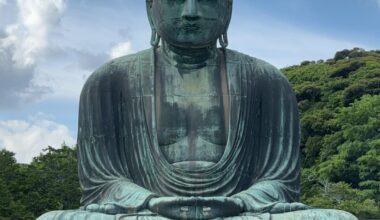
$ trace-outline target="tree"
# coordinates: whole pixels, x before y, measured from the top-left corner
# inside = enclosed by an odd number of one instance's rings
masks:
[[[362,218],[380,218],[380,84],[380,53],[373,51],[368,52],[358,48],[337,52],[335,59],[316,63],[310,62],[306,65],[292,66],[283,70],[296,92],[301,115],[301,145],[303,158],[302,163],[303,167],[301,184],[302,194],[302,201],[313,206],[319,207],[343,209],[353,213]]]
[[[42,214],[48,211],[66,209],[76,209],[79,207],[80,195],[80,189],[77,170],[76,148],[71,148],[67,146],[63,146],[59,149],[48,147],[43,154],[33,159],[32,163],[28,165],[17,164],[13,153],[5,150],[0,151],[0,185],[0,220],[35,219]]]

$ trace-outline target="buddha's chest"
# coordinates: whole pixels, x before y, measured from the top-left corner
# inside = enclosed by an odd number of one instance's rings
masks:
[[[170,163],[177,164],[185,163],[189,161],[196,162],[201,162],[201,166],[218,162],[224,152],[227,139],[226,118],[225,119],[226,112],[225,108],[226,100],[222,93],[220,77],[209,72],[204,72],[193,73],[193,75],[166,75],[165,80],[161,80],[161,87],[160,91],[156,96],[157,135],[160,148]]]
[[[161,97],[160,106],[158,106],[158,122],[157,126],[158,130],[158,139],[160,145],[169,145],[175,143],[184,138],[201,138],[208,142],[220,145],[225,144],[225,124],[223,104],[223,97],[218,95],[211,95],[178,96],[169,94]]]

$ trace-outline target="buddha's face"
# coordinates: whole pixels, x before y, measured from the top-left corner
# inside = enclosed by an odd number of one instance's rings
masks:
[[[214,44],[220,35],[227,30],[228,25],[231,14],[232,0],[152,0],[151,7],[148,7],[148,12],[153,24],[161,38],[170,44],[181,47],[190,47],[194,48],[201,47],[205,47]]]

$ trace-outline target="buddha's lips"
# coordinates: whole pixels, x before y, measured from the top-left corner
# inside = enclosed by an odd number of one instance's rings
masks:
[[[187,23],[183,25],[182,28],[187,31],[198,31],[200,28],[200,26],[196,24],[191,24]]]
[[[198,31],[203,28],[214,26],[214,22],[218,19],[201,17],[201,18],[193,20],[189,20],[181,18],[173,18],[161,21],[161,23],[168,23],[166,22],[173,23],[175,28],[176,29],[180,29],[188,31]]]

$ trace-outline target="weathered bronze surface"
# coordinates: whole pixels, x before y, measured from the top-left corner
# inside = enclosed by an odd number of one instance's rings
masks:
[[[151,49],[113,60],[99,69],[89,78],[82,91],[80,105],[78,144],[79,174],[83,193],[81,210],[50,212],[38,219],[210,219],[218,217],[232,219],[357,219],[348,213],[334,210],[309,210],[308,206],[298,202],[299,192],[299,141],[300,135],[297,102],[286,78],[274,67],[263,61],[228,49],[227,31],[232,12],[232,0],[147,0],[147,9],[152,29]],[[217,48],[218,38],[221,48]]]

